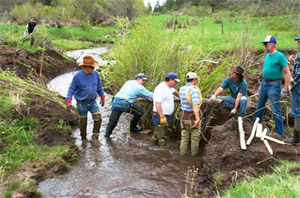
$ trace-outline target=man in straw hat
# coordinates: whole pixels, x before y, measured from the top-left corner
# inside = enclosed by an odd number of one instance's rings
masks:
[[[224,107],[231,109],[230,115],[234,115],[236,114],[238,109],[239,109],[239,115],[241,116],[245,116],[246,114],[247,102],[247,83],[243,78],[243,74],[244,70],[242,67],[238,66],[234,68],[231,68],[232,73],[231,71],[230,77],[228,77],[223,81],[221,85],[211,97],[209,101],[209,102],[213,102],[217,99],[221,99],[222,105]],[[231,96],[219,96],[227,86],[230,90],[231,94]]]
[[[71,102],[73,95],[77,102],[76,108],[79,114],[79,124],[80,132],[83,144],[84,146],[87,139],[86,134],[87,136],[87,113],[90,112],[94,121],[93,135],[92,136],[93,142],[98,143],[98,138],[102,120],[99,108],[97,104],[96,99],[99,95],[101,99],[100,104],[104,107],[105,99],[103,88],[101,81],[97,72],[94,70],[97,65],[98,67],[98,62],[96,62],[92,56],[83,56],[83,63],[80,63],[79,66],[83,66],[83,69],[78,72],[74,75],[73,79],[70,85],[66,99],[67,109],[71,104]]]
[[[292,79],[290,83],[291,87],[292,87],[291,92],[290,107],[292,116],[294,117],[294,126],[293,137],[284,140],[285,143],[292,144],[296,144],[300,143],[300,55],[299,53],[296,57],[293,68],[292,73]],[[300,36],[294,39],[295,40],[297,41],[298,49],[300,49]]]
[[[201,122],[200,107],[202,103],[202,98],[200,89],[196,86],[200,79],[196,73],[192,72],[188,72],[186,76],[186,82],[185,86],[182,86],[179,91],[179,95],[181,100],[181,108],[182,112],[181,123],[181,129],[182,129],[181,133],[180,152],[182,155],[187,154],[188,146],[191,140],[191,155],[194,156],[198,154],[199,147],[199,143],[201,131]]]
[[[263,79],[260,86],[259,91],[259,95],[257,107],[257,111],[256,116],[260,118],[259,122],[262,123],[264,115],[265,105],[268,99],[269,100],[273,115],[273,118],[275,122],[276,134],[285,135],[284,130],[282,112],[280,106],[280,97],[285,98],[288,96],[288,87],[290,80],[291,75],[286,58],[284,54],[276,50],[276,39],[272,36],[266,36],[265,40],[261,42],[264,46],[267,52],[268,52],[265,58],[264,62],[262,75]],[[285,83],[282,89],[281,85],[281,79],[283,75],[283,70],[285,74]]]
[[[107,127],[105,137],[109,138],[117,124],[122,113],[124,112],[133,114],[133,117],[130,123],[130,133],[139,133],[142,129],[141,127],[137,127],[138,122],[143,114],[144,110],[135,104],[134,103],[138,97],[144,98],[152,101],[153,93],[147,90],[143,85],[147,80],[147,79],[143,73],[136,74],[136,75],[134,80],[130,80],[126,82],[115,96],[112,103],[112,110],[111,114],[109,118],[109,122]]]

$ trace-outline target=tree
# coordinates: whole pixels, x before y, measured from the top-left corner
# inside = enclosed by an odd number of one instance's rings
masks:
[[[150,12],[152,11],[152,7],[150,2],[148,2],[147,7],[147,11]]]
[[[158,0],[157,1],[157,2],[155,6],[154,7],[154,12],[161,12],[162,10],[162,9],[160,5]]]
[[[202,0],[201,4],[207,5],[211,7],[211,12],[214,13],[216,8],[219,7],[220,7],[226,3],[226,0]]]

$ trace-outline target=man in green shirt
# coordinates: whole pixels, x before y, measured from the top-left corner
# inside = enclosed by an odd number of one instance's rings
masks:
[[[264,114],[265,105],[268,99],[269,99],[275,123],[276,131],[278,134],[283,135],[285,134],[284,131],[282,114],[280,106],[280,96],[285,99],[288,95],[288,87],[290,80],[291,74],[288,65],[287,61],[284,54],[276,50],[276,39],[272,36],[266,36],[265,40],[261,42],[264,46],[268,53],[265,58],[263,69],[263,79],[259,91],[259,96],[257,108],[257,115],[260,119],[260,123],[262,123]],[[285,83],[282,89],[281,87],[281,79],[283,74],[283,70],[285,74]]]

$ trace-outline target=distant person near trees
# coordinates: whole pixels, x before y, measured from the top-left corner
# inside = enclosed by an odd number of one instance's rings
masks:
[[[181,81],[178,78],[178,74],[171,72],[164,78],[166,79],[162,82],[155,88],[153,96],[153,113],[152,117],[154,125],[155,125],[154,132],[153,137],[152,135],[151,143],[155,145],[162,146],[166,145],[168,130],[168,125],[170,122],[171,115],[173,114],[174,108],[174,103],[173,94],[179,97],[179,94],[177,90],[173,88],[176,84],[176,83]]]
[[[276,50],[276,39],[272,36],[266,36],[265,40],[261,42],[264,46],[268,53],[266,55],[263,67],[263,79],[260,86],[259,93],[258,103],[256,116],[260,118],[260,123],[262,123],[265,109],[265,105],[268,99],[269,99],[273,115],[273,118],[275,122],[276,132],[281,135],[285,135],[284,130],[283,122],[282,113],[280,105],[280,97],[284,99],[288,96],[288,87],[290,80],[291,75],[286,58],[284,54]],[[285,83],[282,89],[281,85],[281,79],[283,74],[283,70],[285,74]]]
[[[244,116],[246,115],[247,101],[247,83],[244,79],[243,74],[244,70],[242,67],[238,66],[234,68],[231,68],[232,73],[231,71],[230,77],[228,77],[223,81],[221,85],[215,92],[211,97],[209,100],[210,103],[214,102],[216,99],[220,99],[222,103],[222,106],[231,109],[230,115],[236,115],[239,108],[239,115],[243,117]],[[219,96],[227,86],[230,90],[231,94],[231,96]]]
[[[136,105],[134,103],[138,97],[144,98],[152,101],[153,97],[153,93],[147,90],[143,85],[147,80],[147,79],[143,73],[140,73],[136,75],[134,80],[130,80],[125,83],[113,99],[112,104],[111,112],[108,125],[107,125],[105,137],[109,138],[117,124],[121,115],[123,112],[130,113],[134,115],[130,123],[130,132],[134,133],[138,133],[142,131],[142,127],[137,127],[138,122],[143,114],[143,109]]]
[[[300,81],[300,54],[297,54],[292,71],[292,79],[290,82],[291,90],[291,94],[290,103],[291,113],[294,118],[294,128],[293,137],[292,137],[283,141],[286,143],[292,144],[296,144],[300,143]],[[297,39],[293,39],[297,41],[298,49],[300,49],[300,35]]]
[[[189,72],[186,76],[186,82],[185,86],[181,87],[179,91],[179,95],[181,100],[181,108],[182,112],[181,123],[181,135],[180,152],[182,155],[187,154],[188,146],[191,140],[191,155],[194,156],[198,154],[199,149],[199,145],[201,130],[201,118],[200,107],[202,103],[202,98],[200,89],[196,86],[200,79],[195,72]]]
[[[79,123],[80,133],[82,140],[82,144],[85,145],[87,138],[87,113],[90,112],[94,121],[94,125],[93,130],[92,139],[94,143],[99,144],[98,139],[102,120],[100,110],[96,101],[96,99],[99,95],[101,99],[99,104],[104,107],[105,101],[105,97],[101,81],[99,77],[99,74],[95,71],[95,67],[99,65],[97,61],[96,62],[92,56],[83,56],[83,63],[80,63],[79,66],[83,66],[83,69],[79,71],[75,74],[68,90],[68,93],[66,99],[67,109],[71,104],[73,95],[77,102],[76,106],[79,116]]]
[[[25,39],[26,38],[31,37],[31,41],[30,45],[33,46],[35,40],[34,39],[34,33],[36,32],[37,28],[36,22],[35,22],[33,18],[31,19],[30,20],[28,24],[27,23],[26,29],[23,36],[24,36],[23,39],[24,41]]]

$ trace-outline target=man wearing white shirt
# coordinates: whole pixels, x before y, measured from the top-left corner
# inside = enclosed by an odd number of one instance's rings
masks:
[[[153,122],[155,126],[154,131],[154,135],[153,135],[151,140],[152,144],[160,146],[164,146],[166,144],[167,136],[168,125],[170,122],[170,118],[174,110],[174,103],[173,94],[179,97],[179,94],[177,90],[173,88],[176,84],[178,82],[180,82],[176,73],[170,72],[166,77],[164,81],[162,82],[155,88],[153,96],[153,117],[152,115]]]

